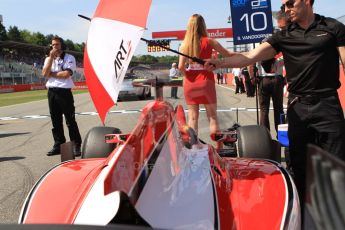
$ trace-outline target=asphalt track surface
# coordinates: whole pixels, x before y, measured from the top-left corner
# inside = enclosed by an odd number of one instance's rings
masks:
[[[47,100],[34,102],[12,106],[0,107],[0,224],[17,223],[20,211],[23,203],[32,186],[45,172],[60,162],[60,155],[47,157],[46,152],[51,149],[53,142],[51,131],[51,123],[48,109]],[[257,123],[255,106],[256,108],[255,98],[247,98],[245,94],[234,94],[234,88],[222,85],[217,85],[218,109],[218,114],[220,122],[222,128],[230,128],[237,120],[236,111],[237,107],[239,110],[238,122],[243,125],[255,124]],[[134,128],[141,110],[145,104],[154,99],[154,92],[153,96],[150,100],[139,101],[135,98],[128,98],[120,102],[110,110],[105,123],[108,126],[116,127],[121,129],[123,133],[128,133]],[[102,125],[88,93],[74,95],[76,110],[76,117],[83,139],[90,128]],[[210,141],[208,123],[205,111],[201,111],[199,122],[199,134],[200,138],[209,143],[215,144]],[[178,91],[179,99],[170,99],[170,88],[164,88],[164,97],[175,106],[180,103],[186,110],[186,108],[181,87]],[[270,114],[271,127],[273,127],[273,110]],[[68,141],[67,129],[65,126],[65,134]],[[272,136],[276,135],[274,130]]]

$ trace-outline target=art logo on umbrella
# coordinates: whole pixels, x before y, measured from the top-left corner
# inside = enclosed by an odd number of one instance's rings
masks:
[[[127,49],[124,45],[124,40],[122,40],[121,44],[118,51],[116,55],[116,58],[114,62],[115,71],[115,75],[116,79],[120,79],[119,74],[120,76],[123,71],[123,61],[125,61],[127,62],[129,57],[131,53],[132,48],[131,45],[131,41],[128,41],[127,44]]]
[[[101,0],[91,21],[86,47],[84,53],[84,66],[87,84],[95,106],[103,124],[108,110],[116,103],[121,86],[124,77],[135,50],[146,27],[147,18],[149,10],[151,4],[151,0]]]

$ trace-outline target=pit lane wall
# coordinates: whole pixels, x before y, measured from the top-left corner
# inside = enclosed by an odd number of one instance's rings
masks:
[[[338,90],[339,97],[341,102],[342,107],[345,111],[345,75],[342,66],[340,66],[340,76],[341,86]],[[225,79],[226,84],[231,86],[235,86],[234,79],[234,78],[233,74],[229,73],[225,73],[224,75],[223,73],[223,79]],[[217,78],[215,74],[215,79],[217,83]],[[286,94],[285,96],[287,96]]]

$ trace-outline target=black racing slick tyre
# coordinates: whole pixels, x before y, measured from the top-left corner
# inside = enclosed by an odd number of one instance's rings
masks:
[[[248,126],[242,126],[237,129],[238,144],[238,153],[239,157],[250,158],[268,159],[272,160],[276,160],[275,152],[272,146],[272,139],[270,134],[266,127],[262,126],[254,125],[250,125]]]
[[[105,143],[105,135],[108,134],[117,134],[121,133],[120,129],[112,127],[98,126],[99,127],[94,127],[90,129],[85,138],[83,144],[82,149],[82,153],[81,158],[85,159],[90,158],[103,158],[108,157],[111,152],[116,148],[116,144],[111,144]]]

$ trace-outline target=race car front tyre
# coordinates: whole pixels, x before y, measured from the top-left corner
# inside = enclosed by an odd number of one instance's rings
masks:
[[[239,157],[265,159],[276,160],[276,154],[273,145],[272,139],[270,134],[266,127],[257,125],[250,125],[238,127],[237,132],[238,144],[237,142],[238,149],[238,153]]]
[[[116,148],[116,144],[111,144],[105,143],[105,135],[108,134],[117,134],[121,133],[120,129],[112,127],[99,126],[91,128],[85,137],[82,148],[82,153],[81,157],[82,159],[93,158],[103,158],[108,157],[111,152]]]

